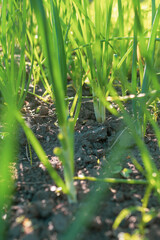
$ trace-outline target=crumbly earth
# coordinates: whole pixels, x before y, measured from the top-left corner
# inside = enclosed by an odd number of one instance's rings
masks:
[[[58,190],[49,174],[32,149],[32,160],[29,151],[29,146],[25,135],[21,129],[20,134],[20,142],[18,160],[15,166],[15,184],[11,207],[8,213],[6,235],[6,240],[56,240],[61,239],[61,235],[65,239],[72,223],[76,221],[77,212],[81,210],[87,201],[88,197],[95,189],[99,195],[98,187],[94,182],[84,181],[75,181],[78,202],[75,204],[70,204],[64,194]],[[98,177],[102,168],[104,168],[109,150],[115,139],[118,131],[122,125],[122,120],[113,116],[107,112],[105,123],[101,124],[96,122],[93,109],[93,102],[89,99],[84,99],[82,103],[80,114],[75,129],[75,176],[82,175]],[[95,209],[90,220],[80,232],[73,238],[76,240],[112,240],[121,239],[122,233],[133,233],[140,221],[141,217],[140,213],[136,212],[126,218],[120,225],[117,230],[113,230],[112,226],[115,219],[122,209],[132,206],[141,206],[145,190],[145,185],[139,185],[116,184],[108,185],[106,182],[106,189],[98,200]],[[63,168],[57,157],[53,153],[53,148],[59,146],[59,142],[57,138],[58,130],[55,108],[52,102],[47,104],[32,95],[28,95],[23,110],[24,116],[28,124],[42,145],[51,163],[60,175],[63,176]],[[145,141],[155,162],[159,165],[160,153],[156,139],[150,128],[148,128]],[[146,225],[146,235],[149,240],[156,240],[160,239],[160,231],[159,227],[160,221],[160,216],[155,218]],[[139,179],[143,177],[135,167],[131,160],[130,154],[127,154],[122,161],[125,168],[130,169],[130,178]],[[160,206],[156,197],[152,194],[149,201],[149,208],[154,207],[159,212]],[[141,157],[136,147],[132,147],[131,152],[138,161],[141,162]],[[84,89],[83,94],[89,95],[88,89]],[[40,94],[42,90],[38,88],[36,93]],[[123,178],[119,172],[118,177]],[[71,90],[70,95],[73,95]]]

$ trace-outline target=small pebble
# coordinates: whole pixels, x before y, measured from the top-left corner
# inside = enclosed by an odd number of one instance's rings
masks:
[[[48,115],[48,107],[46,106],[42,106],[44,105],[41,106],[39,111],[40,115]]]

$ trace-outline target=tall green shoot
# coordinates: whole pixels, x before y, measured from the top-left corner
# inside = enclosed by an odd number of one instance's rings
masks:
[[[104,1],[94,1],[94,15],[90,8],[88,1],[83,1],[83,4],[80,4],[78,1],[74,0],[74,6],[78,17],[80,32],[77,28],[76,31],[80,33],[86,47],[82,49],[85,53],[86,58],[84,57],[85,61],[82,61],[83,67],[88,74],[89,81],[91,86],[93,97],[93,102],[95,115],[98,122],[104,122],[105,118],[105,108],[103,104],[97,95],[96,92],[97,89],[100,88],[104,96],[107,91],[108,79],[110,71],[108,52],[108,42],[110,29],[111,17],[113,1],[109,1],[109,4]],[[94,16],[95,20],[94,23],[91,18],[91,12]],[[80,20],[84,18],[84,21]],[[103,43],[104,38],[106,38]],[[75,25],[74,28],[75,30]],[[89,70],[88,68],[89,65]]]
[[[143,30],[141,18],[141,14],[140,1],[133,1],[134,10],[135,14],[134,35],[134,50],[133,54],[132,71],[132,84],[134,95],[136,92],[136,88],[138,87],[137,80],[137,75],[136,71],[137,61],[136,51],[137,47],[137,42],[139,39],[139,45],[140,51],[145,59],[145,63],[144,70],[143,78],[141,84],[141,92],[145,94],[149,92],[150,89],[152,89],[152,86],[157,86],[158,83],[156,78],[153,78],[154,73],[153,72],[153,58],[155,42],[160,14],[160,7],[158,7],[152,23],[151,35],[148,44],[148,48],[146,45],[146,41],[143,34]],[[143,98],[140,102],[138,102],[133,99],[133,111],[134,115],[137,120],[137,124],[140,124],[138,128],[140,130],[138,130],[140,135],[144,135],[145,134],[146,124],[146,118],[144,112],[143,114],[143,109],[145,106],[147,98]],[[141,72],[143,71],[140,68]],[[147,51],[146,53],[146,49],[147,47]]]
[[[38,0],[30,1],[35,12],[37,19],[39,30],[42,40],[43,49],[46,57],[47,66],[49,73],[49,79],[53,89],[55,100],[57,115],[60,131],[58,137],[60,141],[62,148],[56,148],[54,151],[59,157],[64,167],[64,173],[65,183],[68,189],[68,193],[69,201],[74,202],[76,201],[76,192],[73,179],[74,173],[74,122],[73,118],[68,118],[69,115],[68,108],[65,101],[66,87],[66,71],[65,54],[63,46],[64,46],[61,29],[57,6],[56,1],[50,2],[51,6],[51,12],[52,24],[51,26],[47,17],[44,9],[43,2]],[[61,43],[62,45],[58,44]]]
[[[124,25],[123,12],[123,8],[122,1],[120,0],[118,0],[118,12],[119,28],[119,33],[120,37],[124,38]],[[126,61],[124,61],[121,67],[120,72],[121,77],[120,77],[122,85],[122,93],[124,96],[125,92],[125,86],[124,86],[126,83]],[[124,55],[125,53],[125,41],[120,41],[120,45],[121,53],[120,51],[121,57],[120,55],[121,59]]]
[[[13,96],[13,92],[10,91],[10,88],[8,88],[9,94],[10,92],[10,97],[8,97],[7,105],[2,113],[4,115],[1,119],[1,123],[2,125],[0,135],[0,188],[0,235],[3,240],[5,227],[6,217],[7,219],[6,209],[10,203],[10,193],[11,195],[13,189],[12,186],[13,186],[12,181],[10,167],[13,162],[15,159],[16,153],[15,149],[17,148],[16,129],[17,127],[15,114],[14,114],[16,109],[15,104],[16,100]],[[0,72],[0,82],[2,76]],[[1,86],[0,85],[0,90],[2,90]]]

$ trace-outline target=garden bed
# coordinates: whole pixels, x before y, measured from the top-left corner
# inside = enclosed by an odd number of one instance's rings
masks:
[[[60,239],[69,228],[71,223],[75,221],[77,211],[81,210],[87,201],[88,196],[92,190],[96,190],[98,195],[98,187],[94,182],[84,181],[75,181],[78,202],[73,204],[68,203],[67,197],[57,188],[43,165],[38,159],[33,150],[30,155],[29,146],[25,135],[22,130],[20,133],[20,142],[18,160],[14,167],[15,191],[12,197],[13,202],[9,211],[7,222],[7,240],[53,240]],[[93,104],[91,99],[84,99],[82,103],[80,115],[75,128],[75,176],[81,175],[97,177],[105,165],[110,148],[117,137],[118,131],[123,129],[122,119],[113,116],[107,111],[105,123],[101,124],[96,122],[93,109]],[[75,239],[106,240],[110,240],[121,239],[120,236],[123,232],[133,233],[140,221],[141,214],[136,212],[125,219],[117,230],[112,229],[113,222],[122,209],[132,206],[141,206],[141,201],[144,195],[146,185],[113,184],[109,186],[109,190],[106,182],[106,190],[100,200],[98,200],[94,215],[90,221],[85,224],[85,229],[84,233],[78,234]],[[58,130],[57,121],[54,104],[51,101],[48,105],[32,95],[28,95],[23,108],[23,114],[28,124],[33,131],[43,147],[52,165],[58,172],[63,177],[63,168],[57,157],[53,153],[53,148],[59,146],[59,141],[57,138]],[[131,160],[132,153],[139,163],[141,163],[141,158],[136,146],[130,149],[130,154],[127,154],[122,160],[123,164],[122,168],[130,169],[130,178],[137,179],[141,179],[142,175],[135,167]],[[145,139],[148,149],[156,163],[159,167],[160,153],[156,138],[148,126]],[[160,217],[156,217],[146,226],[146,235],[149,240],[154,239],[160,239],[160,232],[159,227],[160,221]],[[155,196],[151,195],[148,207],[150,208],[155,207],[159,211],[159,204]],[[39,86],[36,93],[41,94],[42,90]],[[123,178],[120,171],[117,178]],[[89,93],[85,88],[87,96]]]

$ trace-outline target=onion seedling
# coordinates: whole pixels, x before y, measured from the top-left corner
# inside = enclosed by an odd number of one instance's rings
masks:
[[[55,148],[54,153],[58,156],[64,167],[65,188],[64,186],[61,190],[67,190],[68,198],[70,202],[76,202],[76,192],[74,184],[74,129],[75,124],[74,119],[69,117],[69,111],[65,99],[67,87],[66,57],[64,47],[64,43],[58,11],[57,5],[56,1],[50,1],[50,5],[51,11],[50,10],[51,23],[49,18],[47,17],[42,0],[34,0],[30,2],[32,6],[36,15],[40,35],[42,39],[43,50],[46,57],[46,65],[48,69],[49,73],[49,80],[52,87],[53,92],[55,99],[56,109],[58,121],[60,132],[58,138],[61,144],[61,148]],[[33,144],[34,147],[34,141]]]

